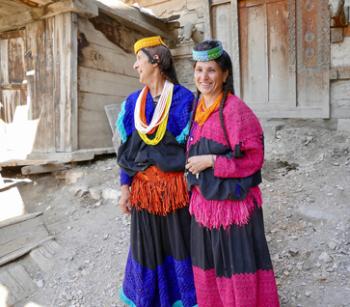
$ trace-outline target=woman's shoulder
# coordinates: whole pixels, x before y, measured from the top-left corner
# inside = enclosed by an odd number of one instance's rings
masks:
[[[175,84],[174,87],[174,93],[173,95],[180,100],[183,101],[191,102],[192,103],[194,99],[194,96],[192,92],[188,89],[182,85],[180,84]]]
[[[127,103],[136,102],[137,99],[141,91],[141,89],[138,89],[136,90],[127,96],[125,100]]]
[[[245,122],[245,123],[249,122],[253,123],[254,122],[259,122],[258,118],[252,109],[241,99],[237,96],[232,94],[229,94],[227,99],[226,102],[224,110],[224,114],[234,122],[241,121]]]
[[[226,101],[225,105],[225,109],[231,113],[239,115],[240,114],[246,113],[251,114],[255,116],[253,110],[248,106],[249,105],[237,96],[233,94],[229,94]]]

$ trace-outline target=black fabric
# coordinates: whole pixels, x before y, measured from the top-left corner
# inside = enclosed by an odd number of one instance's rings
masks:
[[[232,225],[227,229],[220,228],[218,229],[211,229],[201,226],[192,216],[191,229],[191,250],[192,264],[204,270],[215,268],[216,276],[221,277],[230,277],[234,274],[247,273],[253,273],[259,270],[267,270],[272,269],[272,265],[264,231],[264,227],[262,209],[257,206],[250,219],[249,223],[243,226]]]
[[[243,178],[222,178],[214,176],[214,168],[208,168],[199,173],[198,179],[190,172],[187,173],[187,179],[188,189],[191,190],[192,186],[199,186],[202,195],[209,200],[242,200],[246,198],[249,188],[260,184],[262,180],[260,170],[250,176]],[[190,147],[188,157],[207,154],[222,155],[232,158],[232,152],[229,147],[205,138],[201,138],[198,142],[194,144]],[[235,150],[238,155],[242,156],[242,154],[239,147]]]
[[[132,209],[131,224],[131,246],[132,254],[135,260],[142,265],[150,269],[155,269],[157,266],[162,264],[167,256],[171,256],[177,260],[184,260],[190,256],[190,232],[191,218],[189,213],[188,206],[177,210],[165,216],[153,215],[144,210],[140,210]]]
[[[142,171],[153,165],[166,172],[183,171],[185,163],[185,144],[179,144],[174,136],[169,132],[167,130],[161,142],[153,146],[145,144],[135,129],[131,136],[119,148],[117,156],[117,161],[120,167],[130,176],[134,176],[138,171]]]

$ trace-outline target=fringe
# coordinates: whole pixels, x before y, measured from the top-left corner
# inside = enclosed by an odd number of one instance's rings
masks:
[[[153,214],[164,216],[180,208],[187,206],[189,202],[188,194],[183,172],[164,172],[153,165],[142,172],[138,172],[133,178],[131,189],[131,194],[130,201],[132,206],[139,210],[145,210]]]
[[[203,197],[197,187],[193,189],[190,204],[190,212],[195,218],[197,222],[210,229],[224,227],[225,229],[234,224],[239,226],[243,226],[249,222],[249,219],[255,208],[256,204],[260,207],[262,206],[262,195],[259,187],[255,187],[251,188],[246,198],[241,201],[236,201],[226,200],[222,201],[208,200]]]

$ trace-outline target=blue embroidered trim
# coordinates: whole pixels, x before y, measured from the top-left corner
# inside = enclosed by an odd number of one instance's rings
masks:
[[[176,260],[171,256],[166,257],[163,263],[154,269],[150,269],[138,263],[133,257],[130,250],[126,266],[123,285],[124,296],[130,301],[140,307],[149,306],[149,302],[153,302],[155,306],[168,306],[181,307],[180,302],[185,306],[196,306],[196,299],[191,259],[187,258],[183,260]]]
[[[122,302],[127,305],[132,307],[136,307],[135,303],[126,296],[122,288],[120,288],[119,293],[119,297]],[[173,307],[184,307],[184,306],[181,300],[177,300],[172,306]],[[193,305],[193,307],[198,307],[197,303],[196,305]]]
[[[117,131],[121,139],[122,143],[124,143],[127,139],[127,134],[123,123],[125,114],[125,109],[126,101],[123,101],[121,106],[121,110],[118,116],[117,120],[115,124]]]

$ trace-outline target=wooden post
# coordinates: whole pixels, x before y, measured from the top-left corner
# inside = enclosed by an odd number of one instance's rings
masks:
[[[77,81],[78,77],[77,68],[78,64],[77,35],[77,15],[73,13],[65,13],[52,18],[53,26],[53,54],[55,87],[54,90],[55,112],[56,132],[56,152],[70,152],[78,149],[78,102]]]

